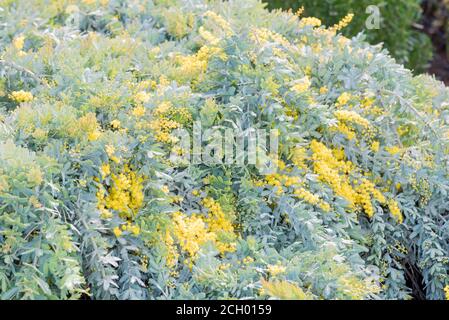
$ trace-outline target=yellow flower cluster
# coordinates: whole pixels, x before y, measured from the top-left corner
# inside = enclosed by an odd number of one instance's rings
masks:
[[[337,281],[339,290],[345,293],[346,296],[353,300],[362,300],[367,297],[367,293],[373,293],[371,294],[379,293],[380,289],[376,283],[372,278],[366,278],[362,280],[356,276],[352,274],[349,274],[339,277]]]
[[[32,101],[33,99],[33,93],[21,90],[19,91],[15,91],[11,92],[10,97],[13,100],[19,103],[23,103]]]
[[[448,285],[444,288],[446,300],[449,300],[449,285]]]
[[[172,217],[173,225],[173,234],[177,240],[182,250],[188,253],[191,258],[195,259],[202,245],[209,241],[214,242],[216,238],[215,234],[209,231],[206,224],[201,217],[197,216],[198,215],[187,216],[177,211]]]
[[[87,136],[88,141],[95,141],[102,135],[99,129],[99,125],[95,113],[88,113],[81,117],[75,122],[67,129],[70,136],[75,137],[83,137]]]
[[[274,265],[269,265],[267,266],[267,270],[270,275],[274,277],[278,275],[282,274],[286,272],[286,267],[281,265],[279,262],[278,264]]]
[[[301,187],[296,189],[295,188],[294,195],[312,205],[320,207],[323,211],[328,212],[329,212],[331,208],[329,204],[321,199],[320,198],[319,196],[313,194],[309,191]]]
[[[178,39],[180,39],[184,37],[191,32],[195,20],[192,13],[187,13],[183,12],[180,8],[173,6],[174,7],[167,8],[162,11],[162,15],[165,19],[166,28],[168,33]]]
[[[190,264],[197,258],[197,255],[203,245],[208,242],[212,242],[221,254],[235,251],[236,245],[234,241],[235,237],[234,228],[231,221],[226,215],[218,202],[211,198],[206,198],[201,202],[207,210],[207,215],[203,216],[196,214],[188,216],[180,212],[173,213],[172,220],[171,233],[167,230],[165,234],[164,241],[166,249],[167,266],[174,266],[178,260],[179,256],[175,245],[178,244],[182,250],[188,254]]]
[[[163,119],[158,119],[151,121],[150,126],[151,129],[155,131],[155,137],[156,141],[162,142],[165,143],[176,143],[177,141],[176,137],[172,136],[170,132],[181,127],[181,126],[177,121],[161,118]]]
[[[343,18],[336,24],[329,29],[330,31],[335,32],[339,31],[343,29],[348,26],[351,22],[353,20],[354,14],[350,13],[351,14],[348,14]]]
[[[121,122],[119,120],[115,119],[113,120],[112,120],[110,124],[113,129],[120,129],[121,125]]]
[[[198,30],[199,35],[210,45],[215,46],[219,44],[220,39],[216,37],[210,32],[206,30],[202,25]]]
[[[344,135],[349,140],[353,140],[356,136],[356,134],[353,128],[342,122],[339,122],[337,127],[334,129],[336,130]]]
[[[306,92],[310,87],[311,86],[311,82],[309,78],[306,75],[305,77],[301,79],[291,88],[293,92],[300,93]]]
[[[362,209],[369,218],[374,215],[373,199],[383,205],[388,204],[390,210],[393,216],[401,223],[403,218],[396,201],[391,200],[387,203],[385,196],[376,188],[375,184],[368,179],[364,178],[359,181],[355,179],[351,179],[351,172],[357,171],[353,164],[349,161],[344,161],[345,158],[342,150],[330,150],[323,143],[313,140],[311,145],[313,165],[314,172],[318,175],[319,179],[329,185],[336,194],[348,201],[350,210],[357,210]],[[316,199],[309,197],[310,201],[316,201]]]
[[[136,117],[139,118],[145,115],[146,111],[145,107],[142,105],[137,105],[131,112],[131,114]]]
[[[43,181],[43,174],[41,170],[38,166],[32,166],[30,169],[29,167],[26,176],[27,180],[31,185],[35,186],[39,186]]]
[[[105,150],[109,158],[110,159],[114,162],[118,164],[119,162],[120,164],[120,159],[115,154],[116,150],[114,146],[109,144],[105,146]]]
[[[137,211],[142,207],[144,198],[143,187],[143,178],[130,169],[128,165],[125,165],[122,173],[116,174],[111,174],[111,185],[108,189],[107,195],[104,188],[100,187],[97,193],[98,206],[103,218],[112,218],[112,213],[108,210],[114,210],[118,212],[121,218],[132,219]],[[110,168],[108,164],[104,164],[101,168],[101,173],[105,178],[110,172]]]
[[[284,186],[288,188],[289,187],[296,185],[300,183],[300,178],[298,177],[285,175],[277,173],[273,174],[271,174],[267,175],[263,181],[257,181],[255,182],[255,186],[259,186],[260,187],[266,185],[272,186],[273,187],[277,187],[277,194],[279,195],[283,193],[284,192],[283,187]],[[280,166],[278,165],[279,169],[282,170],[285,168],[285,164],[281,161],[281,165]]]
[[[250,257],[252,256],[248,256],[246,257],[242,260],[243,264],[247,265],[252,263],[254,262],[254,258]]]
[[[379,151],[380,145],[379,141],[374,141],[371,145],[371,150],[376,153],[377,152]]]
[[[299,17],[303,14],[305,10],[304,6],[301,6],[295,13],[296,16]]]
[[[143,104],[149,102],[151,95],[148,93],[144,91],[140,91],[134,95],[134,101],[138,104]]]
[[[267,44],[271,42],[277,43],[285,49],[290,50],[296,51],[295,47],[290,41],[280,34],[272,31],[265,28],[253,28],[251,30],[250,39],[259,46]],[[279,48],[272,48],[274,54],[279,57],[284,57],[287,55]]]
[[[164,236],[162,240],[164,244],[166,252],[165,251],[166,265],[170,268],[171,268],[175,266],[178,261],[179,257],[179,255],[176,246],[175,241],[172,236],[168,229],[167,231],[166,229]]]
[[[300,186],[301,182],[300,177],[294,176],[290,176],[277,173],[275,174],[270,174],[265,177],[264,181],[259,181],[254,184],[257,186],[263,186],[264,184],[278,188],[277,194],[283,194],[283,186],[287,187],[294,187],[294,195],[299,198],[314,206],[317,206],[326,212],[329,212],[331,208],[329,204],[323,200],[318,196],[311,193],[311,192]]]
[[[342,122],[351,122],[361,126],[361,127],[366,128],[370,126],[370,125],[369,121],[362,117],[357,113],[353,111],[343,110],[339,110],[334,113],[337,119]]]
[[[113,232],[116,237],[120,237],[121,236],[123,232],[122,231],[119,227],[114,227]]]
[[[398,154],[402,152],[402,149],[400,147],[396,146],[389,146],[391,147],[386,147],[385,150],[392,155],[394,155]]]
[[[23,49],[24,45],[25,38],[22,34],[21,36],[15,37],[12,42],[13,45],[15,49],[19,50],[19,51]]]
[[[150,129],[154,130],[155,134],[155,139],[160,142],[165,143],[175,143],[177,140],[177,138],[170,134],[174,130],[180,128],[185,124],[191,122],[192,118],[190,113],[187,108],[176,108],[169,102],[163,102],[155,109],[153,113],[154,119],[150,123]]]
[[[219,27],[224,31],[227,36],[229,36],[233,34],[233,30],[232,30],[231,26],[224,18],[212,11],[208,11],[204,13],[204,16],[209,18],[210,19]]]
[[[132,224],[132,223],[128,221],[127,223],[122,225],[121,228],[123,231],[127,231],[131,233],[136,236],[138,236],[140,233],[140,227],[138,225]]]
[[[194,87],[203,80],[203,79],[208,67],[209,61],[212,57],[215,57],[225,61],[227,60],[227,56],[221,48],[213,46],[203,46],[196,54],[190,55],[185,56],[181,55],[176,56],[176,62],[179,66],[179,67],[176,73],[176,80],[180,83],[190,83]]]
[[[350,183],[348,174],[352,171],[353,165],[351,162],[337,159],[332,152],[323,143],[313,140],[310,146],[312,153],[313,166],[314,172],[318,175],[319,179],[329,185],[337,195],[347,200],[351,208],[355,208],[356,200],[355,192]]]
[[[393,217],[400,223],[404,222],[403,221],[403,216],[401,212],[397,202],[393,199],[392,199],[388,201],[388,207]]]
[[[357,204],[362,206],[363,209],[367,216],[371,218],[374,214],[374,209],[372,203],[372,196],[383,205],[386,201],[386,200],[382,193],[376,189],[374,184],[370,181],[366,179],[363,179],[360,185],[356,189],[357,193],[356,198]]]
[[[306,161],[308,157],[306,148],[302,147],[296,147],[291,150],[290,155],[292,163],[298,168],[301,169],[306,169],[307,167],[306,163],[304,162]]]
[[[102,176],[102,178],[105,178],[110,175],[111,171],[110,166],[108,163],[104,163],[106,164],[102,164],[100,168],[100,172]]]
[[[320,87],[319,92],[321,95],[324,95],[328,93],[328,88],[324,86],[322,87]]]
[[[341,107],[347,104],[352,98],[351,94],[346,92],[343,92],[337,99],[336,107]]]
[[[364,129],[368,129],[370,125],[368,120],[367,120],[354,111],[343,110],[339,110],[334,113],[338,121],[338,125],[336,129],[340,132],[344,134],[349,140],[353,140],[356,136],[356,131],[350,124],[355,124],[360,126]]]
[[[414,190],[421,195],[420,201],[421,205],[426,205],[430,199],[432,195],[432,190],[431,192],[429,181],[426,179],[419,179],[419,182],[417,179],[415,175],[413,175],[413,176],[410,180],[411,185]]]
[[[210,232],[217,235],[217,241],[215,241],[215,245],[222,255],[223,253],[235,251],[235,244],[232,240],[235,238],[234,227],[230,218],[226,215],[222,209],[220,204],[212,198],[204,198],[203,203],[204,207],[208,210],[208,214],[204,221],[208,224],[208,228]]]
[[[301,27],[309,26],[316,27],[320,27],[322,23],[321,20],[315,17],[305,17],[300,20],[299,25]]]

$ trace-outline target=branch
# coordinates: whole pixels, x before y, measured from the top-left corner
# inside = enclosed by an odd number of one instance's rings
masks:
[[[0,64],[2,64],[9,67],[21,72],[28,74],[32,79],[48,88],[50,88],[50,86],[36,75],[35,73],[30,70],[26,68],[16,64],[16,63],[0,59]]]

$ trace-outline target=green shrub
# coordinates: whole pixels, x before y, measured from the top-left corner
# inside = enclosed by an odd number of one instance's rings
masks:
[[[415,29],[414,25],[419,23],[421,12],[421,0],[345,0],[286,0],[288,1],[266,0],[270,8],[279,8],[296,10],[303,6],[305,10],[305,15],[310,16],[318,17],[327,25],[332,25],[336,23],[348,13],[354,13],[355,15],[353,22],[343,33],[347,36],[354,36],[361,32],[365,33],[367,41],[373,44],[384,43],[385,48],[402,64],[418,73],[424,72],[427,68],[432,56],[432,45],[430,39],[423,33]],[[366,9],[370,6],[378,6],[381,19],[379,29],[367,29],[366,24],[367,20],[373,12]]]
[[[269,12],[260,1],[106,0],[14,1],[0,0],[0,66],[0,299],[251,299],[281,298],[310,299],[443,299],[449,284],[448,200],[449,182],[449,90],[441,83],[425,75],[416,77],[382,50],[356,37],[349,39],[311,19],[284,12]],[[180,143],[176,129],[183,129],[190,139],[201,125],[206,140],[225,130],[236,130],[249,141],[254,128],[277,132],[279,152],[269,154],[258,148],[258,162],[247,164],[200,161],[180,157],[192,149]],[[265,175],[256,164],[276,164],[277,171]],[[220,161],[219,142],[211,153]],[[243,153],[253,154],[246,142]],[[233,140],[233,148],[243,145]]]

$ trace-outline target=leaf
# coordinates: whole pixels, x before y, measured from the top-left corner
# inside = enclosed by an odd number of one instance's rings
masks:
[[[313,298],[309,295],[304,292],[301,288],[290,282],[286,281],[267,281],[263,279],[261,281],[264,293],[273,298],[284,300],[312,300]]]

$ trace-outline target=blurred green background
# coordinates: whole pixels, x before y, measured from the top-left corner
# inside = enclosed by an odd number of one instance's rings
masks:
[[[353,36],[363,31],[369,43],[376,44],[381,42],[397,60],[416,73],[428,72],[433,74],[439,79],[449,83],[449,66],[447,50],[449,27],[449,0],[306,0],[266,0],[270,9],[280,8],[296,10],[303,6],[305,10],[303,16],[313,16],[321,19],[325,25],[333,25],[348,13],[355,13],[352,23],[342,31],[347,36]],[[367,28],[367,20],[369,25],[376,13],[378,7],[379,16],[379,29]]]

